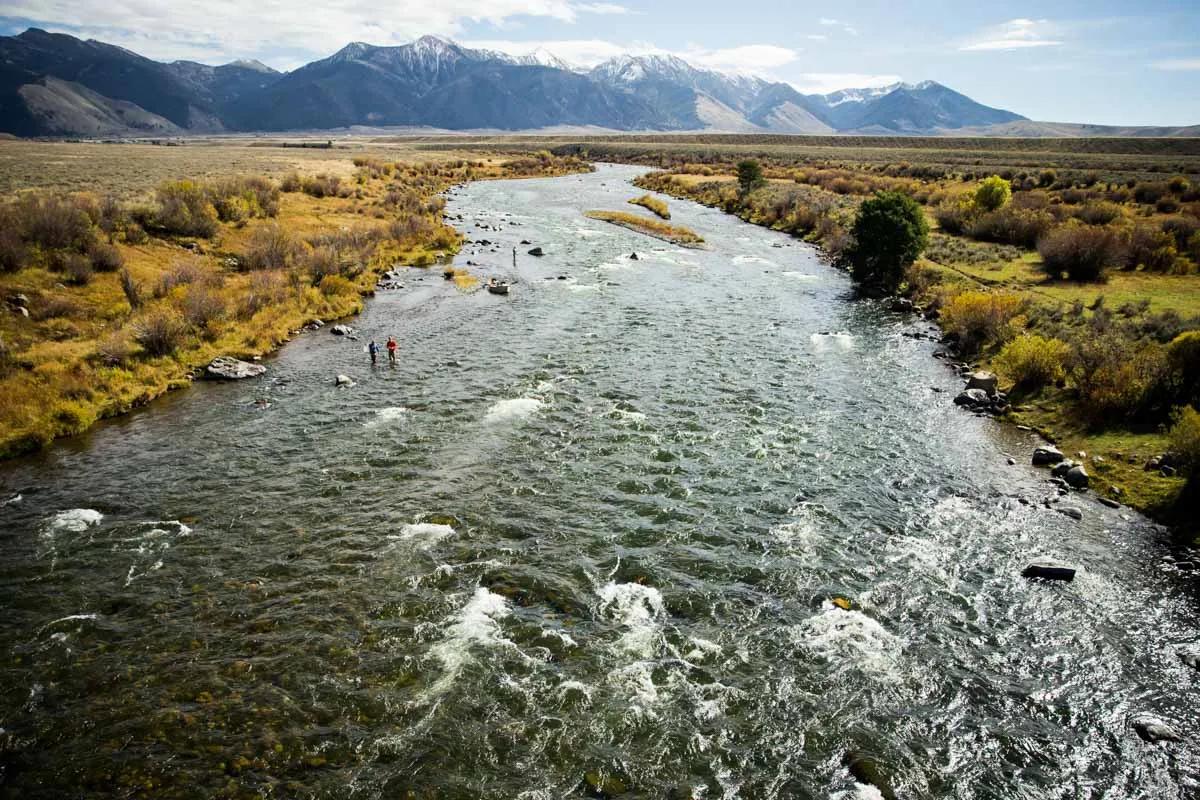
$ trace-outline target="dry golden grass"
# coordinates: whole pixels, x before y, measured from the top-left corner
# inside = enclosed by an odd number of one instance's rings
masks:
[[[685,247],[701,247],[704,243],[703,238],[693,231],[685,227],[672,225],[625,212],[597,210],[584,212],[587,217],[607,222]]]
[[[667,203],[648,194],[627,201],[631,204],[643,207],[655,214],[663,220],[669,220],[671,216]]]

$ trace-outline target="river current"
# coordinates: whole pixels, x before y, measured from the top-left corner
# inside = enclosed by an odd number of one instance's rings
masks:
[[[801,242],[669,197],[674,219],[705,237],[707,250],[686,250],[582,216],[586,209],[627,209],[638,168],[603,166],[592,175],[472,184],[452,192],[447,211],[474,241],[455,260],[480,275],[516,280],[509,297],[459,291],[436,270],[402,269],[403,290],[381,293],[352,324],[358,340],[308,332],[264,362],[270,371],[257,381],[198,385],[36,456],[0,465],[0,789],[2,797],[116,797],[545,798],[599,796],[689,798],[1183,798],[1198,792],[1200,673],[1180,660],[1177,648],[1200,639],[1196,603],[1157,526],[1080,495],[1081,522],[1040,505],[1053,489],[1029,460],[1034,438],[952,406],[961,381],[934,357],[926,325],[852,298],[848,279]],[[1023,580],[1020,570],[1035,556],[1055,556],[1082,568],[1073,584]],[[1181,729],[1182,743],[1146,744],[1129,725],[1138,713],[1156,713]],[[400,342],[399,366],[370,366],[363,346],[394,334]]]

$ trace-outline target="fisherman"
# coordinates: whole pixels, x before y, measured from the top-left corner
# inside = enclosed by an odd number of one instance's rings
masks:
[[[388,352],[388,356],[390,364],[395,365],[396,363],[396,353],[398,345],[393,337],[389,336],[387,340],[386,347]]]
[[[377,344],[374,340],[371,340],[368,346],[368,351],[370,355],[371,364],[374,365],[377,363],[377,355],[379,348]]]
[[[517,250],[515,245],[512,250],[512,255],[513,265],[514,269],[517,265]]]

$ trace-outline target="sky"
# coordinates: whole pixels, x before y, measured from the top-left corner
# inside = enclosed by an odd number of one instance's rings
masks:
[[[166,0],[5,0],[0,7],[0,34],[14,34],[32,26],[113,43],[158,60],[186,59],[212,64],[253,58],[283,71],[331,54],[353,40],[379,45],[403,44],[427,33],[447,37],[465,45],[522,54],[541,47],[569,62],[589,66],[619,54],[673,53],[701,66],[788,82],[804,93],[884,85],[897,81],[936,80],[988,105],[1008,109],[1036,120],[1121,125],[1200,125],[1200,1],[1173,2],[920,2],[819,2],[676,0],[328,0],[316,3],[294,0],[211,0],[183,3]]]

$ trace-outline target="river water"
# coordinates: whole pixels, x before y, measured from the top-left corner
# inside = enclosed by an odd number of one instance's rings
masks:
[[[1042,507],[1046,475],[1027,465],[1033,439],[951,406],[959,381],[937,360],[920,324],[851,298],[847,278],[799,242],[703,207],[671,200],[675,221],[703,234],[708,250],[684,250],[581,216],[589,208],[625,209],[636,168],[604,167],[589,176],[475,184],[453,192],[448,209],[468,235],[498,244],[465,248],[456,263],[517,282],[508,298],[458,291],[436,271],[406,270],[404,291],[380,294],[358,320],[359,342],[314,331],[283,348],[260,381],[199,386],[1,470],[0,515],[0,786],[3,797],[154,796],[541,798],[611,795],[659,798],[871,798],[846,765],[872,765],[900,798],[1191,798],[1197,790],[1200,674],[1180,661],[1177,646],[1200,639],[1195,600],[1155,526],[1080,496],[1081,523]],[[1037,555],[1058,556],[1084,568],[1073,584],[1030,583],[1019,572]],[[1146,745],[1128,725],[1142,711],[1176,723],[1184,743]],[[402,343],[399,367],[369,367],[362,345],[394,333]],[[510,249],[523,239],[546,249],[543,259],[523,255],[514,269]],[[335,389],[338,372],[357,384]]]

